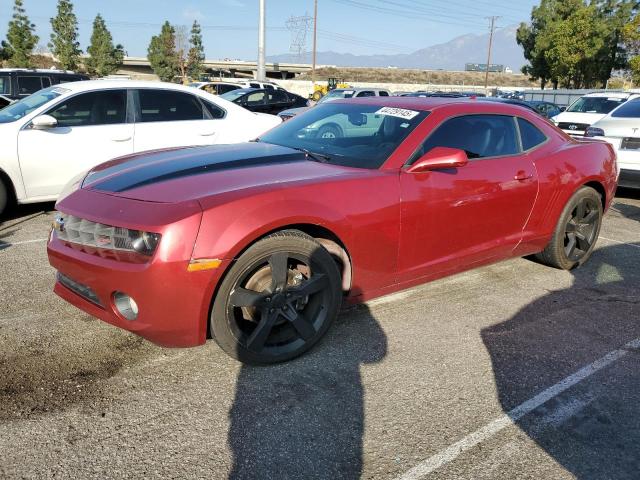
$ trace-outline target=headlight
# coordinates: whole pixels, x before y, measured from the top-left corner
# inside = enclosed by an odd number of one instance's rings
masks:
[[[603,129],[591,126],[586,129],[585,133],[585,137],[594,137],[599,136],[604,137],[605,133]]]
[[[118,227],[94,222],[60,212],[55,216],[54,227],[58,238],[64,241],[89,247],[111,250],[135,252],[150,257],[156,249],[161,239],[161,234]]]

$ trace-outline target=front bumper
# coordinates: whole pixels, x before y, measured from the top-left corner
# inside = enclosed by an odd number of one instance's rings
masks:
[[[216,285],[229,261],[223,262],[217,269],[195,272],[187,271],[189,260],[168,262],[157,260],[142,264],[129,263],[103,258],[76,250],[67,246],[53,234],[47,247],[50,264],[60,273],[78,285],[71,284],[63,278],[58,277],[53,291],[65,300],[84,311],[110,324],[135,333],[159,345],[169,347],[188,347],[203,344],[206,340],[207,322],[211,300]],[[132,297],[138,305],[139,313],[136,320],[126,320],[115,308],[113,294],[117,291],[123,292]],[[94,294],[93,298],[78,289],[77,285],[87,288]]]

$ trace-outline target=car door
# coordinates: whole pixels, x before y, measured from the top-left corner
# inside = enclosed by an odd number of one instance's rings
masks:
[[[245,96],[239,99],[240,105],[249,110],[253,112],[268,113],[270,108],[267,101],[268,99],[267,93],[264,89],[259,91],[249,93]]]
[[[127,121],[127,92],[124,88],[81,93],[64,99],[44,113],[57,119],[57,127],[45,129],[34,129],[29,121],[18,133],[18,156],[26,191],[28,198],[57,196],[66,183],[77,174],[105,161],[133,152],[133,124]]]
[[[269,109],[268,113],[276,114],[291,107],[293,103],[293,100],[289,98],[286,92],[281,90],[277,90],[273,89],[273,90],[268,91],[268,97]]]
[[[187,146],[208,145],[216,143],[218,138],[223,137],[225,111],[214,105],[208,108],[198,95],[175,90],[149,88],[136,90],[137,110],[135,122],[134,151],[139,152],[163,148]]]
[[[508,256],[521,239],[523,229],[533,207],[538,187],[536,171],[531,159],[521,153],[521,145],[515,120],[512,116],[483,114],[456,117],[446,120],[430,134],[413,157],[412,162],[436,147],[446,147],[466,150],[470,162],[464,167],[418,173],[401,172],[401,237],[399,267],[399,277],[401,281],[437,272],[455,270],[489,258]]]

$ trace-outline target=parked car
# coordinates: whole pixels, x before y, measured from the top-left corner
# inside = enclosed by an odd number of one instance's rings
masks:
[[[336,100],[352,98],[375,97],[385,97],[392,96],[388,89],[372,88],[349,88],[347,89],[335,89],[330,91],[319,100],[316,105],[322,104]],[[307,106],[303,107],[288,109],[283,111],[278,114],[283,120],[287,120],[305,111],[311,107]]]
[[[0,214],[10,199],[25,203],[55,200],[65,184],[75,175],[109,159],[147,150],[184,146],[239,142],[253,139],[281,122],[276,116],[252,113],[220,98],[202,91],[183,86],[157,82],[95,80],[70,83],[44,89],[0,110]]]
[[[638,94],[615,92],[602,92],[600,93],[592,93],[585,95],[577,100],[572,104],[563,112],[552,118],[552,121],[561,129],[570,135],[580,137],[584,136],[587,128],[603,118],[614,109],[630,99],[640,97]]]
[[[183,347],[204,344],[209,333],[228,354],[247,363],[269,363],[287,360],[304,353],[323,337],[337,315],[342,301],[356,303],[454,273],[511,257],[537,254],[542,263],[569,270],[587,261],[597,240],[603,214],[613,201],[617,177],[614,149],[604,141],[581,142],[568,138],[538,114],[507,104],[459,99],[376,97],[324,103],[264,134],[255,142],[143,154],[103,164],[68,186],[66,195],[58,201],[55,227],[48,244],[49,261],[58,273],[54,291],[67,301],[98,318],[162,345]],[[362,133],[335,139],[305,133],[312,124],[333,121],[338,114]],[[371,114],[383,117],[379,129],[373,132],[362,118]]]
[[[189,86],[203,90],[211,94],[219,95],[235,90],[243,88],[243,86],[235,83],[213,81],[215,82],[192,82]]]
[[[481,100],[485,101],[515,105],[522,107],[544,116],[541,112],[528,102],[514,98],[496,97],[486,97]]]
[[[253,112],[259,112],[273,114],[277,114],[282,111],[287,109],[308,106],[310,101],[298,95],[278,89],[266,89],[242,88],[220,95],[220,97]]]
[[[531,100],[526,102],[527,103],[532,106],[542,115],[549,119],[558,115],[566,109],[557,105],[551,102]]]
[[[0,109],[39,90],[58,84],[84,80],[89,80],[88,76],[69,71],[38,69],[22,69],[9,68],[5,69],[0,69]]]
[[[248,88],[265,89],[270,90],[272,89],[286,91],[283,87],[274,82],[253,80],[241,80],[237,82],[242,88]]]
[[[619,170],[619,185],[624,187],[640,189],[640,98],[636,98],[622,104],[586,130],[586,136],[603,139],[610,143],[616,151]]]

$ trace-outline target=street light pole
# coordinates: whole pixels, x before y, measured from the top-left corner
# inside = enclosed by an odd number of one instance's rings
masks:
[[[258,51],[257,74],[257,80],[264,81],[266,76],[265,55],[266,33],[265,4],[265,0],[259,0],[259,28]]]
[[[317,41],[317,0],[314,0],[314,7],[313,40],[312,65],[312,85],[315,85],[316,63]]]

